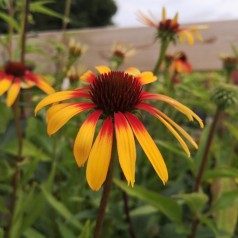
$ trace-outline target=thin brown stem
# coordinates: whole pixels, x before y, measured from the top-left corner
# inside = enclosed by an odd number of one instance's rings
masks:
[[[96,226],[94,232],[94,238],[99,238],[101,233],[103,223],[105,215],[106,209],[108,203],[109,195],[111,189],[113,174],[114,160],[115,152],[115,148],[113,148],[112,157],[109,168],[106,180],[104,184],[103,192],[102,196],[98,213],[96,222]]]
[[[218,123],[221,114],[221,110],[218,108],[217,108],[209,133],[207,138],[207,142],[204,150],[202,159],[197,176],[195,182],[195,186],[194,191],[197,192],[198,192],[201,185],[202,180],[205,169],[208,159],[208,157],[210,149],[215,133],[216,127]],[[188,238],[195,238],[197,233],[198,227],[200,223],[199,219],[195,218],[193,221],[190,234],[189,234]]]
[[[122,193],[123,197],[124,207],[124,212],[126,216],[126,220],[128,225],[128,230],[131,237],[132,238],[136,238],[135,232],[133,228],[133,226],[131,220],[129,208],[128,201],[128,197],[127,193],[123,191]]]
[[[202,161],[200,165],[199,169],[195,182],[195,187],[194,191],[197,192],[199,191],[199,188],[201,184],[202,179],[205,169],[206,163],[207,165],[208,156],[210,149],[215,133],[216,127],[218,123],[219,118],[221,113],[221,110],[217,108],[212,124],[208,135],[207,141],[203,154]]]

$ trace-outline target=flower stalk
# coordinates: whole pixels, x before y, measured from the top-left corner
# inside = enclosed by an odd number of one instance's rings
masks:
[[[101,233],[102,228],[107,206],[109,198],[110,191],[111,189],[113,176],[114,164],[116,153],[116,148],[115,141],[114,139],[114,144],[112,150],[112,154],[109,169],[107,175],[107,177],[105,181],[102,195],[100,203],[100,205],[96,221],[96,225],[95,227],[94,234],[93,238],[99,238]]]
[[[23,132],[21,124],[21,116],[24,115],[24,109],[20,107],[20,103],[23,98],[22,99],[22,94],[20,93],[15,101],[13,105],[13,109],[15,121],[16,130],[18,142],[18,150],[15,163],[15,170],[12,181],[13,192],[12,195],[12,199],[10,207],[10,214],[9,222],[7,230],[7,237],[10,238],[11,236],[11,227],[12,227],[15,208],[16,207],[17,195],[19,187],[20,174],[21,172],[19,166],[19,161],[20,163],[22,159],[23,141]],[[21,49],[20,60],[23,65],[24,64],[25,58],[25,47],[26,35],[28,20],[28,16],[30,0],[26,0],[25,3],[24,10],[23,12],[24,16],[21,35],[20,38],[20,51]]]
[[[195,182],[194,192],[199,192],[199,188],[200,188],[203,176],[206,166],[208,159],[209,152],[211,147],[217,125],[222,111],[221,111],[219,107],[217,107],[216,112],[214,116],[213,122],[212,122],[210,130],[207,138],[207,142],[204,150],[202,159],[197,176]],[[195,238],[196,236],[197,230],[200,222],[199,221],[197,218],[195,218],[192,224],[191,231],[188,237],[189,238]]]
[[[154,75],[158,76],[157,75],[159,74],[160,68],[164,60],[167,49],[169,45],[170,41],[164,40],[161,43],[160,50],[160,54],[156,64],[153,71]]]

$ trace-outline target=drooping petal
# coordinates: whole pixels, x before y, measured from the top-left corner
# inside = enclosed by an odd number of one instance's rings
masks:
[[[127,120],[123,114],[119,112],[118,113],[114,113],[115,125],[116,138],[117,144],[117,148],[119,160],[120,165],[128,183],[128,186],[130,183],[133,187],[135,180],[135,170],[136,154],[135,143],[133,133],[129,124]]]
[[[50,136],[51,135],[58,131],[61,127],[65,125],[66,121],[67,122],[74,116],[81,112],[95,107],[96,106],[92,103],[66,103],[67,106],[65,107],[64,103],[61,104],[62,109],[60,110],[58,110],[59,105],[54,105],[51,107],[57,107],[57,109],[55,113],[53,115],[53,112],[50,118],[48,115],[48,123],[47,132]]]
[[[185,35],[187,39],[189,44],[192,45],[194,44],[194,39],[191,33],[192,32],[186,31],[188,30],[183,30],[183,34]]]
[[[130,68],[127,68],[124,72],[135,77],[139,76],[141,73],[138,68],[132,67],[128,67]]]
[[[160,100],[167,103],[175,108],[182,113],[187,116],[190,121],[194,121],[193,120],[194,117],[198,122],[201,128],[205,127],[204,126],[204,125],[200,117],[199,117],[190,109],[184,105],[180,103],[174,99],[169,97],[165,95],[159,94],[155,94],[147,92],[143,92],[142,94],[141,92],[141,100],[147,100],[149,99]]]
[[[165,114],[156,108],[149,104],[143,103],[141,103],[137,105],[136,108],[143,109],[143,111],[145,107],[150,108],[167,120],[170,124],[176,128],[196,149],[198,149],[198,145],[197,144],[189,134],[181,127],[169,117]]]
[[[158,114],[156,113],[156,109],[152,106],[148,104],[140,104],[136,106],[148,112],[159,119],[167,128],[176,138],[179,142],[182,147],[186,153],[189,158],[190,156],[190,152],[187,146],[187,145],[181,137],[173,127],[162,117]]]
[[[50,104],[51,104],[62,101],[74,98],[90,98],[90,96],[87,92],[83,92],[83,90],[73,90],[71,91],[63,91],[54,93],[49,95],[39,102],[35,109],[35,114],[44,107]]]
[[[112,120],[111,118],[107,118],[104,123],[94,143],[89,156],[87,166],[86,172],[86,176],[88,183],[92,190],[97,191],[100,189],[106,178],[111,159],[111,154],[113,139],[113,127]]]
[[[4,78],[0,80],[0,96],[2,95],[8,90],[12,83],[12,80],[9,78]]]
[[[181,127],[175,122],[170,118],[162,112],[158,110],[157,109],[157,113],[161,115],[163,117],[179,131],[196,149],[198,149],[198,145],[197,144],[189,134]]]
[[[86,161],[88,158],[92,145],[96,127],[97,122],[102,112],[101,110],[96,110],[98,111],[93,112],[85,121],[80,128],[75,140],[74,144],[74,148],[73,150],[75,159],[79,167],[83,166]]]
[[[153,82],[157,80],[157,77],[151,72],[142,72],[138,77],[137,75],[137,79],[139,79],[139,81],[140,81],[142,85],[147,84]]]
[[[21,83],[20,79],[16,78],[15,78],[14,82],[11,85],[11,86],[8,91],[7,98],[7,104],[9,107],[12,106],[16,99],[19,93],[20,89],[20,83]]]
[[[173,19],[172,23],[173,25],[177,24],[178,20],[178,18],[179,14],[177,12]]]
[[[109,67],[105,66],[97,66],[94,68],[96,68],[99,73],[99,74],[103,74],[111,72],[111,69]]]
[[[89,70],[85,72],[80,78],[80,80],[86,81],[87,82],[91,84],[94,83],[92,82],[96,79],[96,75],[91,71]]]
[[[162,9],[162,22],[164,23],[166,20],[166,10],[164,6]]]
[[[48,85],[46,78],[45,80],[44,76],[40,75],[34,75],[30,73],[28,73],[27,75],[26,73],[25,79],[26,81],[30,81],[29,80],[35,83],[35,85],[47,94],[51,94],[55,92],[54,88],[49,84]]]
[[[130,124],[135,135],[141,146],[151,163],[156,172],[161,179],[164,184],[167,182],[168,178],[168,173],[166,165],[160,152],[153,140],[141,122],[135,116],[130,113],[125,113],[126,116]]]

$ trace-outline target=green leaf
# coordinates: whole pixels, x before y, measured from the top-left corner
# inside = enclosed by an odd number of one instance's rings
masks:
[[[187,159],[192,160],[188,157],[187,157],[186,153],[183,153],[185,152],[181,149],[182,148],[174,145],[174,144],[167,142],[166,142],[162,140],[156,140],[156,143],[162,147],[163,147],[174,153],[184,159]]]
[[[63,223],[59,221],[57,222],[58,228],[62,237],[63,238],[75,238],[75,236],[73,232],[72,233],[71,229],[67,228],[69,227]]]
[[[0,102],[0,116],[1,114],[0,123],[0,133],[4,133],[7,127],[7,125],[9,122],[9,121],[12,117],[12,110],[9,110],[11,109],[7,107],[4,103]]]
[[[223,192],[219,198],[213,206],[212,208],[212,212],[219,211],[217,210],[224,209],[230,207],[234,205],[238,205],[238,189],[235,190],[227,192]]]
[[[147,205],[143,205],[145,206],[142,206],[138,208],[134,209],[130,211],[130,215],[131,217],[136,216],[147,216],[153,213],[158,212],[158,209],[153,206]]]
[[[84,225],[80,235],[79,238],[90,238],[92,233],[92,227],[90,221],[88,221],[90,220],[86,221]]]
[[[5,236],[4,235],[4,231],[1,227],[0,230],[0,238],[4,238]]]
[[[139,199],[151,206],[155,207],[159,211],[169,218],[171,220],[177,223],[180,223],[182,218],[181,208],[176,201],[170,198],[160,195],[154,191],[150,191],[138,186],[135,186],[132,188],[126,185],[125,183],[118,180],[114,180],[117,186],[118,186],[123,190],[129,194],[129,195]]]
[[[189,207],[197,216],[200,216],[201,211],[204,207],[206,204],[208,200],[208,196],[206,194],[202,193],[192,193],[188,194],[179,194],[178,197],[180,197]]]
[[[51,159],[49,156],[44,153],[38,148],[40,146],[35,145],[28,140],[24,139],[23,142],[23,147],[22,156],[25,157],[33,157],[38,159],[42,161],[50,161]],[[0,150],[15,156],[17,156],[18,150],[18,142],[16,138],[15,140],[13,140],[9,143],[0,149]]]
[[[62,19],[63,17],[64,16],[60,14],[42,5],[44,5],[44,4],[52,2],[53,1],[41,1],[37,2],[31,2],[30,7],[30,11],[33,12],[41,13],[46,15]]]
[[[6,22],[10,25],[17,31],[19,31],[20,27],[17,21],[13,18],[6,14],[2,12],[0,12],[0,18]]]
[[[230,133],[234,136],[237,141],[238,139],[238,130],[237,126],[235,126],[232,124],[226,121],[225,120],[225,124],[229,131],[229,133]]]
[[[75,219],[73,214],[70,212],[66,206],[54,197],[43,187],[41,187],[41,189],[47,201],[61,216],[65,218],[66,222],[70,223],[71,224],[75,227],[81,229],[79,228],[83,228],[82,227],[81,223],[80,223]]]
[[[206,180],[218,178],[224,177],[237,178],[238,178],[238,169],[229,167],[220,167],[222,168],[217,168],[210,170],[205,171],[205,173],[203,179]]]
[[[32,237],[37,238],[47,238],[39,232],[33,228],[31,228],[27,229],[24,233],[24,237],[29,238],[34,238]]]

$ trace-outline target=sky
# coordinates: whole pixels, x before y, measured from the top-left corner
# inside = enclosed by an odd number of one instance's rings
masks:
[[[166,8],[168,18],[173,18],[176,12],[179,12],[179,23],[185,23],[206,22],[213,21],[234,20],[238,20],[238,0],[114,0],[118,6],[118,10],[116,14],[113,18],[115,25],[119,27],[132,27],[143,26],[137,19],[136,12],[141,11],[146,14],[150,11],[156,16],[160,19],[161,15],[161,10],[163,6]]]

